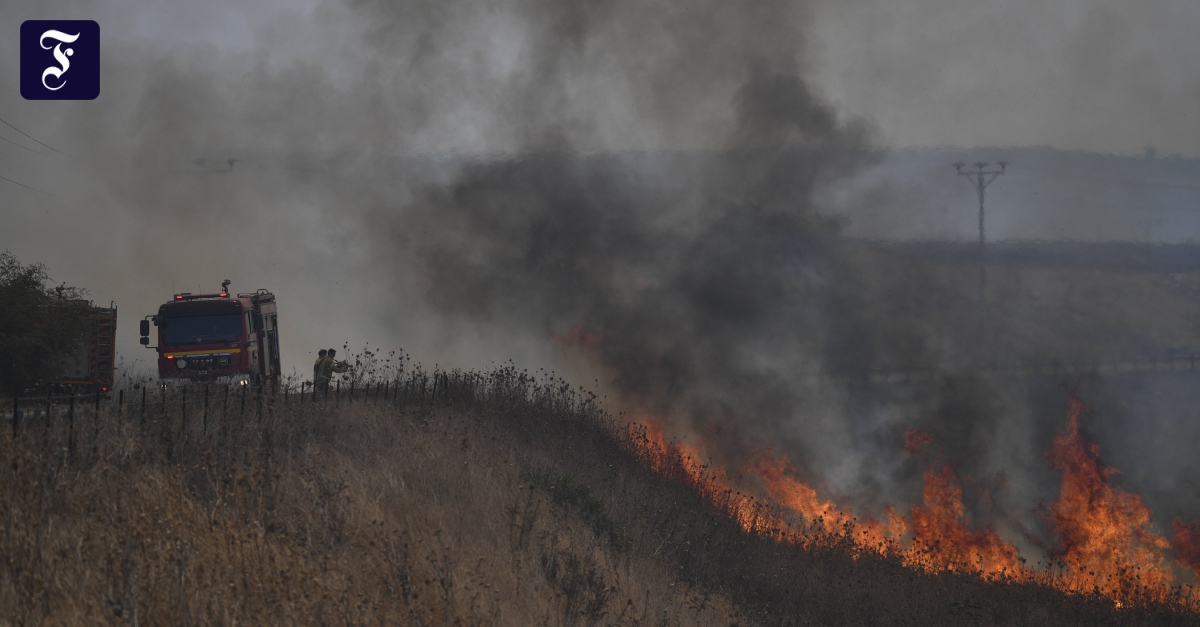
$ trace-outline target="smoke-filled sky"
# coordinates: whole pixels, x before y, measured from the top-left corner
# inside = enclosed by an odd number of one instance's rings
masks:
[[[213,291],[227,277],[235,290],[272,289],[279,297],[284,364],[305,374],[318,347],[404,347],[424,363],[481,368],[493,360],[554,367],[620,396],[628,405],[727,433],[729,456],[771,442],[792,453],[802,471],[847,494],[892,488],[895,470],[877,454],[906,426],[946,424],[959,458],[981,476],[1013,464],[1044,470],[1032,423],[1039,410],[968,380],[908,401],[907,411],[796,383],[815,372],[848,377],[876,360],[930,359],[960,365],[968,348],[929,321],[898,318],[900,340],[880,338],[841,236],[972,237],[973,193],[950,172],[908,196],[892,193],[908,169],[886,167],[895,149],[947,146],[968,155],[974,146],[1046,146],[1063,151],[1200,156],[1200,9],[1193,1],[1008,3],[782,1],[326,0],[307,2],[25,2],[0,5],[0,117],[37,140],[1,125],[0,190],[0,246],[121,308],[121,355],[129,363],[149,353],[135,343],[135,322],[177,291]],[[103,37],[101,96],[89,102],[26,102],[19,95],[17,33],[22,20],[95,19]],[[998,237],[1129,239],[1144,225],[1091,198],[1049,218],[998,204]],[[1172,206],[1196,203],[1195,181],[1172,180]],[[1190,217],[1167,224],[1175,241],[1195,238],[1200,228]],[[1044,485],[1017,479],[1013,493],[1037,493]]]
[[[1200,7],[1188,0],[1162,0],[1140,3],[1101,1],[960,3],[941,0],[770,3],[755,10],[718,3],[592,3],[575,10],[527,2],[377,3],[308,0],[301,2],[15,2],[0,10],[12,36],[3,38],[4,78],[15,86],[17,28],[24,19],[66,17],[100,21],[106,50],[103,103],[46,108],[22,101],[15,87],[0,93],[6,111],[52,145],[78,145],[56,127],[56,114],[85,115],[101,107],[133,112],[130,75],[152,63],[171,62],[250,93],[279,88],[263,76],[315,70],[323,75],[310,87],[356,112],[393,103],[413,105],[386,137],[399,151],[478,152],[521,149],[529,129],[521,118],[540,112],[538,127],[569,124],[591,149],[648,149],[714,147],[729,119],[728,102],[745,56],[787,57],[842,114],[868,119],[883,146],[1048,145],[1064,149],[1132,153],[1154,144],[1161,154],[1196,155],[1200,128],[1200,41],[1195,36]],[[539,103],[505,97],[521,93],[546,70],[564,75]],[[580,27],[576,48],[546,55],[547,33],[565,34]],[[312,109],[295,113],[330,126],[328,133],[351,128]],[[658,69],[673,79],[651,87],[645,80]]]
[[[1186,0],[1159,0],[1135,3],[1106,0],[1071,0],[1049,4],[1027,0],[969,3],[940,0],[832,2],[819,7],[811,30],[816,58],[813,68],[815,82],[842,110],[872,119],[887,146],[930,146],[1045,145],[1075,150],[1134,153],[1151,144],[1163,154],[1197,155],[1200,121],[1200,40],[1193,36],[1200,21],[1200,4]]]

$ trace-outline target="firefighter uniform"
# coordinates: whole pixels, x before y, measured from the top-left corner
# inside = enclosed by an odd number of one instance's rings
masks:
[[[322,394],[327,394],[330,380],[332,376],[333,359],[327,356],[319,359],[314,366],[314,384],[318,392]]]
[[[327,393],[330,381],[334,373],[343,373],[349,371],[349,365],[344,362],[336,362],[333,356],[327,356],[317,362],[316,369],[315,383],[320,393]]]
[[[323,349],[319,353],[319,358],[314,362],[313,371],[313,382],[314,388],[322,388],[321,370],[322,362],[326,359],[327,351]],[[327,376],[324,381],[324,387],[327,388],[329,378]]]

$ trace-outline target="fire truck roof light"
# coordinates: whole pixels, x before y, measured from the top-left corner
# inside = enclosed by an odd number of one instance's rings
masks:
[[[228,297],[228,293],[225,293],[223,292],[218,295],[221,297]]]
[[[176,294],[175,297],[176,300],[182,300],[183,298],[182,294]]]

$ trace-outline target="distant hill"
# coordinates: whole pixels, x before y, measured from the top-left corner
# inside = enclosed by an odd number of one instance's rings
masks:
[[[974,187],[950,165],[956,162],[1010,162],[1005,172],[986,189],[986,230],[989,241],[1012,240],[1119,241],[1173,243],[1200,241],[1200,159],[1156,156],[1126,156],[1064,151],[1041,147],[982,147],[971,149],[886,150],[874,154],[872,163],[855,175],[834,185],[834,191],[822,201],[822,209],[849,217],[851,236],[909,240],[960,239],[975,240],[978,236],[978,200]]]

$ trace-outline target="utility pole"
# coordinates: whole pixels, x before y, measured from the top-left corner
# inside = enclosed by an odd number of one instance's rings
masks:
[[[979,327],[980,357],[986,356],[988,350],[986,319],[986,249],[984,204],[986,188],[999,176],[1005,173],[1006,168],[1009,163],[1005,161],[998,161],[999,170],[988,170],[988,162],[977,162],[973,164],[974,169],[962,170],[966,164],[960,161],[953,164],[958,175],[966,177],[977,191],[979,204],[979,292],[978,296],[979,304]]]

